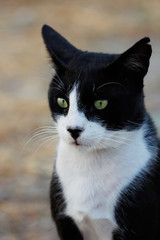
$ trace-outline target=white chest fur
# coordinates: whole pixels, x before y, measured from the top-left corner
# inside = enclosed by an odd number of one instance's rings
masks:
[[[76,149],[76,147],[70,146],[61,140],[58,147],[58,152],[56,164],[56,170],[62,184],[64,194],[66,202],[66,208],[65,213],[73,218],[79,225],[80,229],[85,232],[85,228],[86,224],[84,224],[86,221],[93,226],[95,222],[103,220],[108,221],[111,226],[109,231],[107,240],[111,238],[111,232],[116,225],[116,220],[114,216],[114,209],[119,195],[123,188],[129,184],[141,169],[145,167],[150,158],[150,154],[146,147],[143,137],[143,131],[141,129],[135,132],[132,132],[132,144],[124,144],[117,149],[111,148],[105,151],[82,152]],[[94,220],[93,223],[87,219]],[[91,238],[86,237],[87,240]]]

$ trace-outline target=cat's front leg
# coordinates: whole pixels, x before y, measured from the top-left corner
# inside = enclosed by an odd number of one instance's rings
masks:
[[[121,230],[122,229],[118,229],[114,231],[113,234],[113,240],[127,240],[127,238],[125,231]],[[129,240],[133,239],[131,238],[129,239],[128,240]]]
[[[114,231],[113,234],[113,238],[111,239],[116,240],[152,240],[156,238],[152,238],[149,234],[147,238],[145,234],[144,235],[133,232],[131,231],[133,230],[126,230],[118,229]]]
[[[56,225],[59,236],[61,240],[83,240],[83,238],[79,230],[74,221],[71,217],[65,215],[64,210],[65,212],[65,200],[63,195],[63,191],[61,187],[61,184],[59,178],[56,173],[56,171],[54,171],[51,182],[50,191],[50,195],[51,211],[53,219]]]
[[[56,227],[57,225],[57,230],[61,240],[83,240],[83,236],[81,235],[80,231],[74,222],[70,217],[64,216],[66,217],[63,217],[55,219]]]

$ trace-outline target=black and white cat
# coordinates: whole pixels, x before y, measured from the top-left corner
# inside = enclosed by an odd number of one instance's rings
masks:
[[[78,50],[53,29],[48,26],[44,25],[42,31],[44,41],[54,64],[56,73],[50,84],[48,97],[52,116],[56,124],[59,135],[59,143],[57,149],[57,155],[50,189],[51,211],[61,240],[160,240],[160,183],[159,144],[155,128],[149,115],[146,111],[144,103],[143,84],[143,79],[148,70],[151,48],[149,44],[149,38],[143,38],[123,54],[112,54],[96,53]]]

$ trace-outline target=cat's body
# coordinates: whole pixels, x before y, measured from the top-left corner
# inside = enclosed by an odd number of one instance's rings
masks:
[[[61,240],[139,240],[158,240],[160,236],[160,181],[159,177],[160,171],[158,156],[159,145],[154,126],[144,106],[143,95],[143,78],[147,72],[151,53],[151,49],[148,38],[143,39],[126,52],[120,55],[83,52],[75,48],[51,28],[43,26],[43,35],[46,45],[56,67],[56,73],[50,85],[49,92],[49,102],[52,116],[56,123],[59,135],[59,141],[56,160],[51,185],[51,207],[52,215],[56,223],[58,232]]]

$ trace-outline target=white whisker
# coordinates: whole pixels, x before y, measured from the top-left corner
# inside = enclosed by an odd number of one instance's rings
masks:
[[[57,133],[57,130],[47,129],[48,130],[43,130],[37,131],[32,135],[30,136],[34,136],[38,134],[43,134],[41,135],[51,133],[52,134]]]
[[[47,132],[37,132],[37,133],[32,135],[28,141],[27,141],[25,145],[28,145],[32,140],[36,140],[35,139],[44,135],[52,134],[52,135],[58,132],[53,132],[49,131]]]
[[[36,149],[34,153],[37,153],[41,147],[48,143],[48,142],[52,140],[53,141],[54,139],[55,141],[57,137],[53,138],[50,138],[45,141],[46,142],[41,143],[37,149]]]
[[[135,141],[131,139],[127,138],[114,135],[113,138],[115,138],[115,141],[117,139],[121,140],[119,139],[126,141],[132,142],[135,143]]]
[[[45,140],[50,139],[55,139],[59,137],[57,136],[47,136],[40,139],[38,139],[38,143],[45,142]]]
[[[57,79],[58,77],[59,82],[58,82],[63,89],[65,89],[64,83],[63,82],[60,77],[59,77],[57,73],[56,74]]]
[[[37,128],[32,134],[28,140],[24,145],[23,149],[25,149],[28,144],[34,141],[35,141],[35,143],[43,141],[43,139],[53,138],[54,137],[58,138],[58,132],[56,127],[52,126],[42,126],[44,127]]]
[[[107,82],[109,83],[105,83],[98,87],[96,90],[97,91],[101,88],[107,85],[109,85],[113,84],[122,86],[120,83],[116,82]]]
[[[120,141],[112,139],[109,140],[116,143],[123,144],[129,146],[133,146],[133,144],[129,144],[128,142],[124,141]]]
[[[141,126],[142,124],[134,122],[134,121],[127,120],[127,122],[131,123],[138,126]]]
[[[55,82],[52,83],[57,87],[55,87],[53,88],[59,90],[57,91],[62,91],[63,93],[64,89],[64,86],[62,86]]]

